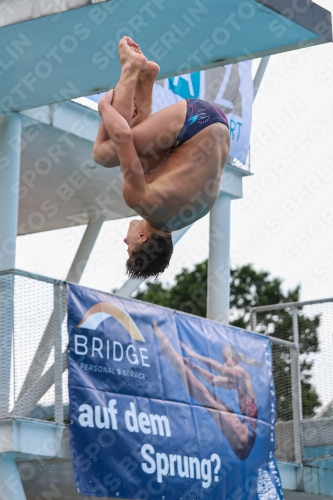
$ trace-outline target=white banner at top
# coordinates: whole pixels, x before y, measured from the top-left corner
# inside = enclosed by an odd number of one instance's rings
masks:
[[[252,115],[253,91],[253,84],[251,70],[251,61],[244,62],[178,76],[158,81],[154,86],[153,97],[153,113],[173,103],[186,98],[199,98],[215,104],[226,114],[229,122],[231,138],[230,156],[245,165],[249,149]]]

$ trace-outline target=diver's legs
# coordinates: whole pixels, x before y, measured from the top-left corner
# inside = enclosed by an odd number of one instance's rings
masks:
[[[134,98],[136,85],[140,72],[147,66],[147,60],[140,50],[138,45],[128,37],[123,37],[120,41],[118,47],[119,58],[122,68],[120,78],[114,90],[112,105],[120,115],[122,115],[130,125],[133,118],[134,110]]]
[[[134,127],[150,116],[152,113],[153,89],[154,83],[160,69],[156,63],[152,61],[147,61],[147,64],[145,68],[141,70],[137,79],[135,89],[134,96],[134,100],[137,111],[137,115],[133,119],[131,123],[131,128]]]
[[[105,120],[101,110],[105,101],[110,105],[112,105],[115,109],[127,122],[130,125],[132,121],[134,112],[134,96],[136,84],[140,72],[144,69],[147,64],[147,60],[141,52],[138,45],[128,37],[123,37],[120,41],[118,47],[118,52],[121,65],[122,66],[120,78],[115,88],[106,93],[101,99],[99,105],[99,111],[102,117],[93,149],[93,157],[96,162],[104,166],[110,167],[119,166],[119,161],[115,146],[105,125]]]

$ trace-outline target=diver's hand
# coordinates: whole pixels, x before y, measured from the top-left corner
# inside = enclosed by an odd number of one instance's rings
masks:
[[[101,114],[101,108],[104,104],[105,102],[111,105],[112,105],[112,102],[114,93],[114,89],[110,89],[99,101],[98,105],[98,109],[100,116]]]

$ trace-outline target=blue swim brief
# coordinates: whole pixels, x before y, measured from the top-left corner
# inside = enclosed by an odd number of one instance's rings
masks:
[[[186,99],[187,103],[187,110],[185,122],[183,127],[178,135],[176,143],[174,147],[176,147],[182,144],[191,138],[203,129],[211,124],[219,122],[224,124],[229,128],[228,120],[224,113],[219,108],[212,104],[200,99]]]

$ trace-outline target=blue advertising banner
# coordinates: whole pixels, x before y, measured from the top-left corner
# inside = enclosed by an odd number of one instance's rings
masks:
[[[138,301],[113,296],[74,285],[67,285],[69,346],[68,359],[70,407],[70,443],[77,489],[81,494],[118,498],[138,499],[269,500],[283,500],[281,484],[274,456],[275,395],[272,374],[272,360],[269,340],[262,336],[207,320]]]

